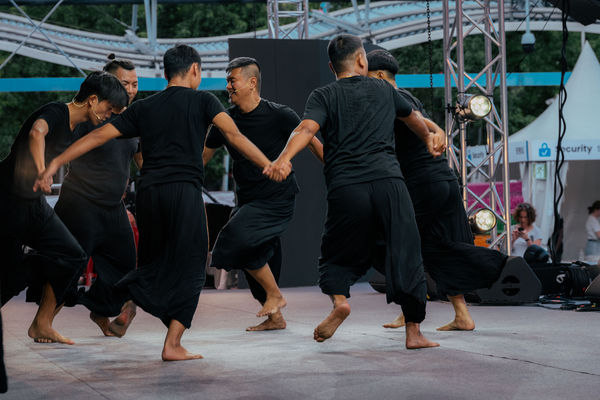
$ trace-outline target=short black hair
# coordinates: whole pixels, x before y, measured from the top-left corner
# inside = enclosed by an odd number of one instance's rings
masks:
[[[201,58],[197,50],[190,46],[183,44],[178,44],[166,51],[163,58],[164,69],[167,80],[169,80],[178,75],[184,74],[189,70],[193,63],[198,63],[199,68],[201,65]]]
[[[103,71],[97,71],[89,74],[82,83],[78,92],[74,98],[74,102],[82,102],[92,95],[96,95],[100,101],[107,100],[113,107],[122,108],[129,104],[129,98],[125,88],[117,78],[113,75]]]
[[[386,71],[392,78],[397,74],[399,69],[399,65],[397,61],[393,55],[389,51],[382,49],[371,50],[367,55],[368,67],[368,71],[374,71],[381,70]]]
[[[253,76],[257,78],[257,88],[260,93],[261,85],[261,69],[260,65],[257,60],[251,57],[237,57],[230,61],[226,68],[226,74],[237,68],[243,68],[245,73],[250,72]],[[257,69],[251,68],[244,68],[250,66],[255,66]]]
[[[130,71],[135,70],[135,65],[130,60],[122,59],[117,59],[115,53],[110,53],[107,57],[109,61],[103,66],[103,71],[113,74],[120,68]]]
[[[338,74],[345,71],[349,66],[345,65],[350,57],[358,50],[363,47],[361,39],[357,36],[346,34],[340,34],[332,39],[329,43],[327,48],[329,59],[333,67],[334,71]]]

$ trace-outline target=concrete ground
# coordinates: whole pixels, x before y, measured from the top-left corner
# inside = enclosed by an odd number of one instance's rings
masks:
[[[331,309],[330,301],[315,287],[283,289],[289,305],[284,311],[289,327],[281,331],[246,333],[245,327],[258,322],[254,315],[258,308],[248,290],[206,291],[202,294],[192,329],[184,335],[184,344],[190,351],[204,354],[204,360],[168,363],[159,360],[166,329],[158,320],[140,310],[125,338],[103,337],[89,318],[86,308],[65,309],[57,317],[54,327],[77,342],[75,346],[33,343],[26,335],[26,330],[35,313],[35,306],[24,302],[22,298],[14,299],[3,308],[5,357],[9,378],[9,392],[1,397],[8,399],[259,399],[264,400],[287,399],[461,399],[600,399],[600,313],[553,310],[535,306],[472,306],[471,311],[477,325],[475,332],[437,332],[435,328],[449,321],[452,315],[451,304],[444,302],[430,302],[422,330],[427,337],[441,343],[441,348],[406,351],[404,330],[386,330],[380,325],[394,318],[400,307],[385,304],[385,296],[374,292],[367,283],[361,283],[352,288],[352,313],[333,338],[321,344],[312,340],[312,330]]]

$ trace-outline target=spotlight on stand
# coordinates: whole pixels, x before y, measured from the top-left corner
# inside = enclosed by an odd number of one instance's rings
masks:
[[[475,210],[470,212],[468,217],[471,228],[474,234],[484,234],[489,232],[495,227],[497,222],[495,214],[490,210],[486,208]]]
[[[466,95],[463,101],[457,104],[456,109],[456,115],[460,118],[464,120],[476,120],[481,119],[485,117],[491,112],[492,106],[490,99],[484,95]]]

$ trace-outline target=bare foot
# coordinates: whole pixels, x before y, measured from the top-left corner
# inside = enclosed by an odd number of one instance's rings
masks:
[[[119,337],[124,336],[126,332],[132,321],[136,315],[136,307],[134,303],[129,300],[124,306],[120,315],[117,317],[109,324],[108,328],[113,335]]]
[[[282,313],[280,311],[276,313],[269,315],[267,320],[264,321],[260,324],[255,326],[251,326],[246,329],[246,331],[254,331],[277,330],[286,329],[286,322],[283,317]]]
[[[92,312],[90,312],[90,319],[97,324],[105,336],[114,336],[114,335],[109,329],[109,318],[100,316]]]
[[[433,342],[424,337],[420,330],[419,324],[410,322],[406,324],[406,349],[416,349],[423,348],[438,347],[440,343]]]
[[[72,345],[75,343],[70,339],[61,335],[55,330],[50,326],[46,326],[42,327],[34,320],[28,330],[28,336],[32,338],[35,342],[40,343],[62,343]]]
[[[436,329],[439,331],[470,331],[474,330],[475,324],[472,318],[461,318],[455,317],[455,319],[449,323]]]
[[[179,361],[197,359],[202,359],[203,355],[190,353],[180,345],[176,347],[170,347],[164,346],[162,353],[162,361]]]
[[[280,295],[278,296],[271,296],[267,299],[262,308],[256,315],[257,317],[261,317],[275,314],[279,312],[283,308],[287,305],[287,301]]]
[[[385,328],[393,328],[393,329],[405,326],[405,322],[404,315],[402,314],[400,314],[395,320],[390,323],[387,323],[382,326]]]
[[[322,342],[332,337],[336,330],[343,322],[347,318],[351,311],[350,305],[346,302],[335,307],[327,318],[322,321],[314,330],[314,339],[318,342]]]

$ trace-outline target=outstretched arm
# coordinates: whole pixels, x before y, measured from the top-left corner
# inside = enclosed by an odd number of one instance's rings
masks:
[[[291,159],[309,144],[320,129],[319,124],[312,120],[308,119],[302,121],[293,131],[285,147],[273,164],[264,169],[263,172],[266,176],[273,180],[280,182],[287,178],[287,177],[291,171]]]
[[[121,136],[121,134],[110,122],[94,130],[77,141],[70,146],[62,153],[51,161],[47,168],[40,175],[36,181],[33,188],[34,192],[40,189],[46,193],[50,193],[51,180],[53,176],[61,166],[75,159],[114,138]]]
[[[430,130],[424,119],[419,112],[414,110],[406,117],[397,117],[401,120],[425,143],[430,153],[435,157],[439,156],[444,152],[445,143],[441,144],[434,134]]]
[[[213,122],[220,130],[227,141],[246,158],[262,169],[270,165],[270,161],[259,148],[251,142],[248,138],[241,133],[236,125],[229,115],[225,112],[221,112],[214,117]]]

